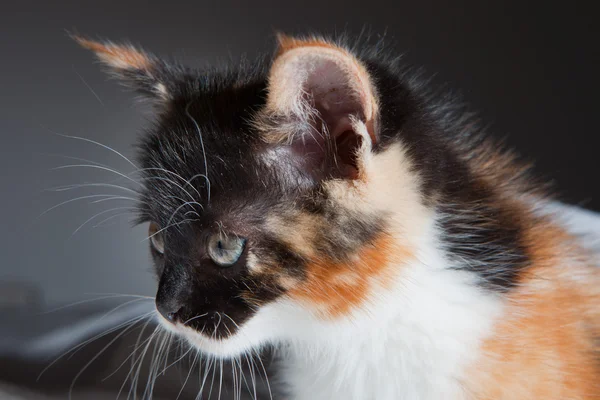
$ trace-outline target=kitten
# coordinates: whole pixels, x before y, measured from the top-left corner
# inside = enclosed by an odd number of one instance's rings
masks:
[[[163,325],[203,352],[225,358],[233,357],[268,344],[277,346],[281,359],[280,377],[290,399],[600,399],[600,273],[580,247],[543,208],[547,198],[519,163],[479,135],[473,119],[446,97],[435,98],[423,83],[377,47],[358,50],[320,37],[294,38],[281,35],[273,59],[221,70],[194,70],[167,62],[131,46],[76,38],[81,45],[94,51],[113,74],[157,104],[156,122],[140,142],[140,157],[146,184],[140,200],[140,221],[149,222],[152,252],[159,282],[155,303]]]

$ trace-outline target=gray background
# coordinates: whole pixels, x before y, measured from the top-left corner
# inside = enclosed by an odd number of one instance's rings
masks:
[[[437,84],[460,90],[496,136],[506,138],[519,152],[537,161],[537,172],[554,181],[562,198],[600,211],[597,152],[592,144],[598,131],[596,120],[600,82],[598,76],[598,24],[590,4],[508,1],[493,6],[483,1],[374,1],[264,2],[258,1],[130,2],[105,0],[100,2],[2,2],[0,12],[0,203],[2,227],[0,241],[0,289],[5,294],[19,282],[36,284],[42,291],[42,300],[49,305],[96,297],[95,293],[153,294],[154,286],[144,238],[145,226],[131,230],[128,216],[118,217],[95,229],[92,222],[73,235],[78,226],[96,213],[113,207],[128,206],[128,202],[73,202],[37,218],[46,209],[67,199],[94,193],[113,193],[100,189],[52,193],[43,189],[66,184],[109,181],[115,178],[109,173],[77,168],[52,171],[52,167],[79,162],[48,154],[88,158],[128,173],[132,166],[111,152],[91,144],[57,136],[53,132],[85,137],[109,145],[131,158],[133,144],[149,114],[132,102],[132,96],[104,77],[87,52],[79,49],[65,36],[64,28],[116,40],[129,39],[160,55],[175,56],[198,66],[246,53],[250,56],[273,47],[273,29],[295,32],[359,31],[365,25],[375,34],[386,33],[409,63],[423,66]],[[113,213],[98,216],[96,223]]]

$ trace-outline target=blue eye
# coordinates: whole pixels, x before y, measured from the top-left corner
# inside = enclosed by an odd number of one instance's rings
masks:
[[[242,255],[246,243],[246,239],[244,239],[232,236],[227,236],[220,234],[215,234],[210,239],[208,243],[208,254],[213,261],[220,266],[227,267],[236,263]]]

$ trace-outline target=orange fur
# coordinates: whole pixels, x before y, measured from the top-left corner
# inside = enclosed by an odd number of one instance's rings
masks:
[[[522,276],[518,287],[507,296],[505,313],[494,329],[493,336],[483,343],[480,358],[469,373],[465,386],[475,399],[573,399],[584,400],[600,398],[600,360],[597,347],[600,336],[600,282],[597,271],[585,264],[583,259],[570,259],[564,254],[581,254],[582,250],[577,249],[572,243],[572,238],[562,229],[548,221],[537,221],[530,217],[531,225],[525,230],[525,240],[533,265]]]
[[[306,280],[290,291],[288,295],[293,298],[312,305],[325,317],[334,318],[346,314],[366,301],[371,293],[371,286],[378,283],[384,285],[390,282],[386,273],[391,264],[398,265],[397,262],[406,262],[412,255],[411,249],[400,248],[394,243],[393,238],[387,235],[381,235],[371,244],[367,245],[356,254],[352,261],[346,262],[338,262],[322,259],[313,259],[307,266],[306,272],[307,276]]]
[[[286,52],[295,48],[304,47],[320,47],[332,49],[339,49],[339,47],[323,39],[315,37],[308,39],[302,39],[296,38],[280,33],[277,34],[278,47],[277,54],[278,56]]]
[[[111,66],[124,69],[149,69],[151,65],[151,60],[143,53],[130,46],[120,46],[110,43],[103,43],[94,41],[80,37],[75,37],[75,39],[81,46],[90,50],[94,51],[99,58]]]

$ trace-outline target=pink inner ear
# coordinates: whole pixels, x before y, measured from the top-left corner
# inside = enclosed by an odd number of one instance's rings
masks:
[[[312,60],[312,67],[309,71],[303,86],[304,91],[309,94],[314,106],[325,123],[327,127],[335,159],[332,168],[336,169],[337,175],[355,180],[358,176],[358,162],[356,153],[362,142],[362,138],[355,132],[350,119],[351,115],[363,121],[365,117],[365,105],[361,101],[364,96],[360,80],[353,70],[336,59],[320,56]]]
[[[342,49],[334,47],[307,46],[292,49],[281,54],[275,61],[270,74],[268,108],[289,117],[291,122],[296,120],[302,131],[294,133],[290,136],[293,152],[303,159],[302,164],[305,169],[323,176],[351,179],[357,179],[359,164],[356,156],[363,139],[360,133],[355,130],[355,123],[362,122],[368,127],[373,127],[372,120],[375,116],[375,101],[369,79],[366,71],[353,56]]]
[[[316,108],[327,125],[330,135],[335,136],[351,128],[349,116],[355,116],[362,120],[365,114],[364,109],[365,105],[361,101],[361,88],[353,80],[358,79],[349,68],[343,66],[339,61],[326,57],[315,57],[312,67],[309,71],[303,86],[304,91],[309,94]]]

